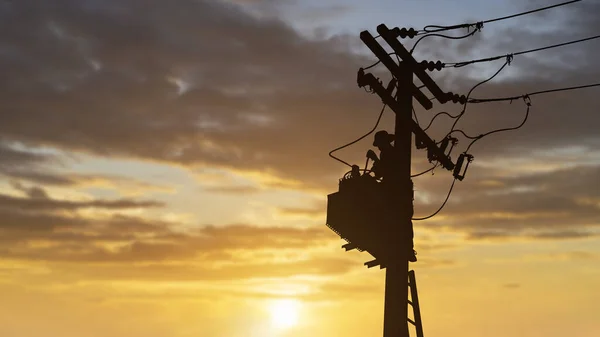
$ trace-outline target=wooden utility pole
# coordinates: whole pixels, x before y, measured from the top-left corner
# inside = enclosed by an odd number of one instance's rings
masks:
[[[389,223],[390,225],[389,232],[391,242],[387,244],[390,248],[386,271],[384,315],[384,337],[409,337],[408,322],[404,317],[408,317],[408,259],[409,248],[411,250],[409,231],[413,210],[413,191],[411,177],[412,120],[412,97],[410,87],[413,83],[413,72],[401,61],[400,66],[401,73],[397,80],[398,90],[396,94],[396,102],[400,111],[396,111],[395,121],[394,168],[394,176],[389,178],[390,200],[397,205]]]

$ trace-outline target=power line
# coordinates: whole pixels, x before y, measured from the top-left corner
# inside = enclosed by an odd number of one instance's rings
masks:
[[[369,135],[376,130],[380,122],[386,107],[386,105],[383,105],[375,125],[370,131],[357,139],[330,151],[329,154],[330,157],[350,167],[352,167],[352,165],[345,161],[333,155],[333,153],[356,143],[365,138]]]
[[[498,75],[509,63],[508,58],[507,61],[500,67],[496,73],[495,73],[490,77],[478,83],[474,86],[471,88],[466,97],[466,101],[464,105],[462,110],[456,118],[450,130],[450,131],[444,138],[448,137],[454,130],[454,129],[459,121],[466,112],[467,104],[471,102],[469,98],[472,92],[479,86],[490,81]],[[439,114],[435,116],[434,117],[434,118],[439,115]],[[433,118],[432,120],[431,124],[433,122]]]
[[[428,169],[419,173],[412,175],[411,174],[411,178],[417,177],[432,171],[439,165],[437,164],[435,164],[435,165]]]
[[[456,181],[456,178],[454,178],[452,183],[445,199],[441,206],[432,214],[428,216],[419,218],[412,218],[412,220],[417,221],[425,220],[433,217],[439,213],[444,207],[449,199]]]
[[[522,127],[526,122],[528,118],[531,105],[531,103],[528,98],[524,98],[525,101],[527,106],[526,112],[525,116],[523,120],[518,126],[509,128],[503,128],[487,132],[487,133],[482,134],[477,137],[475,137],[467,147],[463,153],[467,153],[474,143],[483,138],[490,135],[495,133],[507,131],[516,130]]]
[[[511,58],[515,56],[535,52],[564,46],[583,42],[600,38],[600,34],[595,36],[585,38],[552,45],[547,46],[533,49],[526,50],[514,53],[500,55],[486,58],[478,59],[467,61],[450,63],[446,63],[442,64],[442,67],[446,67],[449,66],[457,68],[476,63],[494,61],[503,58]]]
[[[433,37],[433,36],[457,40],[466,38],[471,36],[475,34],[475,33],[480,30],[473,30],[473,31],[465,35],[456,37],[447,35],[432,33],[424,35],[417,40],[413,45],[413,46],[410,51],[411,55],[413,53],[415,49],[419,42],[428,37]]]
[[[424,34],[444,31],[463,28],[470,28],[474,27],[477,29],[481,29],[483,26],[483,24],[490,23],[513,18],[546,10],[570,4],[582,1],[583,0],[574,0],[565,2],[536,9],[502,17],[495,18],[477,22],[475,23],[468,23],[449,26],[429,25],[424,27],[424,29],[418,35]]]
[[[516,96],[503,97],[495,98],[476,98],[468,99],[468,103],[481,103],[503,101],[512,101],[518,99],[541,94],[550,93],[554,92],[575,90],[587,88],[600,86],[600,83],[595,83],[591,84],[577,86],[558,88],[539,91]]]

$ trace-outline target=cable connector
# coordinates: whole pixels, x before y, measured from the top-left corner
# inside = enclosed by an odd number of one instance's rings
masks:
[[[465,153],[461,153],[458,159],[455,167],[453,173],[454,178],[460,180],[461,182],[464,178],[466,174],[469,165],[473,160],[474,159],[473,155]],[[462,167],[464,163],[465,159],[467,159],[467,163],[464,168],[464,170],[462,170]],[[461,171],[464,171],[463,172],[461,176]]]
[[[411,38],[411,39],[415,37],[417,35],[417,31],[415,29],[411,28],[407,29],[408,28],[400,28],[396,27],[391,30],[391,33],[392,31],[394,37],[399,37],[403,39],[407,37]]]
[[[523,99],[526,105],[529,107],[532,105],[530,96],[527,94],[526,93],[523,97]]]
[[[507,54],[506,57],[506,61],[507,65],[509,65],[510,66],[512,61],[514,57],[513,54]]]

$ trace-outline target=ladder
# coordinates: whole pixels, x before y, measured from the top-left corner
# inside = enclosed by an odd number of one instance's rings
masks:
[[[413,315],[414,321],[407,317],[408,322],[415,326],[416,332],[416,337],[423,337],[423,330],[419,304],[418,295],[414,270],[410,270],[408,273],[408,286],[410,290],[410,300],[408,300],[408,304],[412,305],[413,311]]]

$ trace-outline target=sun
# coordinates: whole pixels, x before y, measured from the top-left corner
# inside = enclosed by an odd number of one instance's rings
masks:
[[[280,329],[290,328],[296,326],[298,323],[298,316],[300,304],[297,300],[289,299],[282,299],[273,301],[270,307],[270,311],[271,319],[273,326]]]

